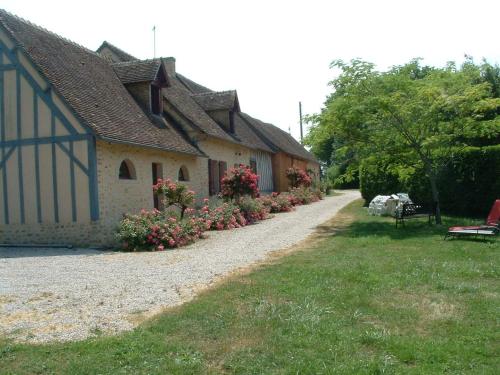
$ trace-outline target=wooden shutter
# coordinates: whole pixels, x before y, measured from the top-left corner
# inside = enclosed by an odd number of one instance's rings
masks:
[[[219,181],[221,181],[223,177],[224,177],[227,170],[227,163],[224,161],[219,161]]]
[[[209,195],[214,195],[218,193],[220,189],[219,176],[219,165],[218,161],[210,159],[208,161],[209,183]]]

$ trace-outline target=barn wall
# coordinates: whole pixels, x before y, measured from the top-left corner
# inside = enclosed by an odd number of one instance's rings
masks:
[[[314,163],[308,162],[304,160],[296,158],[287,153],[280,152],[273,155],[272,162],[274,177],[275,190],[280,192],[284,192],[289,190],[290,186],[289,181],[286,175],[286,170],[289,168],[294,167],[306,170],[311,167],[312,168],[319,168]]]
[[[273,175],[272,160],[272,155],[269,153],[261,151],[254,151],[252,156],[255,158],[256,162],[257,170],[257,174],[260,176],[259,181],[259,187],[260,191],[265,192],[270,192],[274,191]]]

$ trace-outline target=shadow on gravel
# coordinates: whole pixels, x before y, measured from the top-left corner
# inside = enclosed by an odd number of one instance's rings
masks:
[[[112,251],[107,251],[92,249],[78,248],[74,249],[70,248],[61,248],[39,247],[0,247],[0,259],[12,258],[37,257],[44,257],[67,256],[87,255],[90,256],[96,255],[100,255],[104,253],[112,253]]]

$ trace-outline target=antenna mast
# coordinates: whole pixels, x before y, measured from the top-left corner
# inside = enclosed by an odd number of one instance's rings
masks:
[[[156,55],[156,26],[153,26],[153,30],[152,28],[153,34],[153,44],[154,56],[153,56],[155,59]]]
[[[299,107],[300,125],[300,136],[301,144],[303,144],[303,130],[302,113],[302,105],[300,101],[299,102]]]

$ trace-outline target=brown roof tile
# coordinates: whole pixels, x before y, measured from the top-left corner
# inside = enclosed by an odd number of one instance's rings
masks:
[[[208,92],[196,94],[192,95],[194,99],[203,109],[207,111],[220,110],[231,110],[236,107],[239,111],[239,102],[238,104],[237,94],[235,90],[230,91],[212,92]]]
[[[172,151],[201,155],[200,151],[171,128],[162,128],[154,124],[140,108],[120,81],[110,64],[99,56],[98,54],[5,11],[0,9],[0,23],[29,57],[51,84],[56,92],[61,96],[80,119],[91,128],[98,137],[114,142],[126,143]]]
[[[110,50],[116,55],[121,62],[136,60],[138,60],[137,58],[120,49],[112,44],[106,41],[105,40],[97,50],[96,52],[100,54],[101,50],[107,47]]]
[[[113,69],[119,78],[122,83],[127,84],[129,83],[146,82],[154,81],[158,73],[158,71],[161,65],[161,59],[152,59],[150,60],[138,60],[116,63],[112,64]]]
[[[266,142],[275,152],[281,151],[306,160],[317,162],[317,159],[289,134],[281,129],[271,124],[265,123],[262,121],[252,117],[245,113],[240,113],[241,117],[254,128],[254,129]]]

